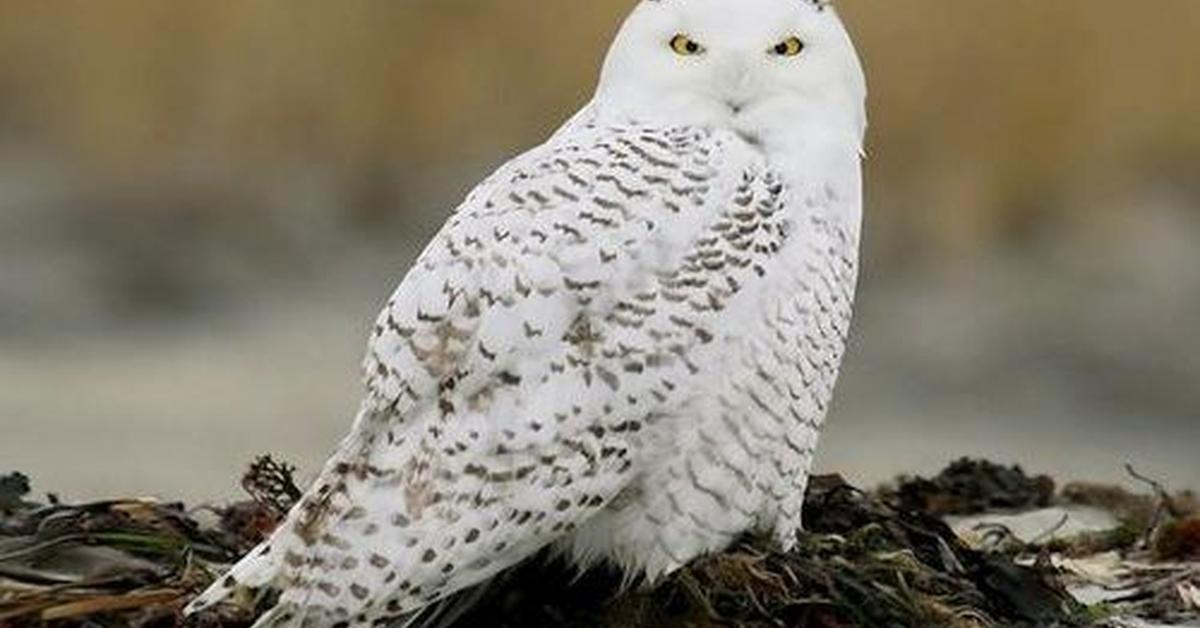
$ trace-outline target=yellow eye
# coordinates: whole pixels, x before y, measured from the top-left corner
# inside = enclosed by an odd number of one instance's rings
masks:
[[[792,57],[798,55],[804,50],[805,46],[803,42],[798,38],[793,36],[774,46],[770,52],[775,55]]]
[[[705,51],[704,47],[699,44],[686,35],[679,34],[672,38],[669,45],[674,52],[682,56],[692,56],[701,54]]]

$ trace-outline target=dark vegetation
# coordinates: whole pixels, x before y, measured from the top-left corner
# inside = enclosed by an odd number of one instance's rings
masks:
[[[793,552],[782,553],[765,540],[748,536],[724,553],[697,562],[653,588],[622,588],[620,576],[601,569],[580,575],[551,559],[539,557],[470,595],[471,607],[453,626],[515,628],[711,628],[728,626],[791,628],[1033,626],[1100,626],[1121,609],[1111,605],[1084,607],[1068,593],[1064,575],[1053,566],[1052,555],[1083,556],[1112,551],[1131,556],[1141,553],[1168,563],[1200,559],[1200,527],[1194,495],[1173,495],[1147,479],[1150,495],[1134,495],[1117,488],[1073,485],[1057,493],[1050,477],[1030,478],[1018,469],[964,459],[934,478],[902,478],[893,486],[866,494],[834,476],[814,478],[805,507],[806,529]],[[265,456],[252,465],[242,484],[251,499],[225,507],[187,507],[138,499],[64,505],[56,496],[33,500],[28,479],[17,473],[0,479],[0,628],[48,625],[70,627],[168,627],[184,623],[179,609],[228,563],[263,539],[300,495],[290,468]],[[945,515],[1037,508],[1054,503],[1106,508],[1123,522],[1117,529],[1037,544],[999,532],[987,548],[970,547],[940,518]],[[1148,617],[1179,618],[1183,611],[1174,593],[1200,581],[1196,571],[1184,569],[1150,578],[1123,603]],[[257,610],[228,607],[187,623],[212,628],[247,626]]]

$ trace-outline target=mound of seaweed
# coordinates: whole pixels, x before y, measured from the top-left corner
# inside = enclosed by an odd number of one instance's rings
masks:
[[[943,521],[919,511],[899,511],[833,477],[821,477],[814,480],[805,506],[806,529],[793,551],[781,553],[764,539],[746,538],[724,553],[691,565],[650,591],[631,590],[614,596],[619,579],[614,574],[588,573],[575,583],[572,572],[548,574],[546,563],[533,562],[508,575],[458,626],[586,628],[646,628],[739,626],[749,628],[788,626],[804,628],[982,626],[1086,626],[1086,610],[1071,598],[1049,570],[1016,564],[1011,558],[979,552],[966,547]]]
[[[898,488],[873,494],[854,489],[836,476],[815,478],[805,504],[806,529],[793,550],[783,553],[767,540],[748,536],[723,553],[698,561],[654,587],[623,587],[620,576],[600,568],[580,575],[549,557],[539,557],[448,604],[432,620],[461,628],[636,628],[785,627],[789,628],[1047,626],[1097,626],[1112,610],[1079,604],[1067,591],[1047,547],[981,549],[966,545],[939,516],[950,502],[934,489],[943,484],[950,496],[967,495],[965,510],[975,510],[977,504],[1023,496],[1021,507],[1046,503],[1046,478],[1027,478],[1018,470],[977,462],[959,462],[938,479],[903,479]],[[186,601],[213,580],[225,566],[266,536],[299,495],[290,467],[265,456],[254,463],[242,482],[251,499],[228,506],[187,509],[182,504],[143,500],[120,500],[68,505],[49,495],[44,504],[30,499],[30,481],[17,473],[0,479],[0,626],[165,627],[189,624],[211,628],[247,627],[260,609],[229,607],[186,622],[179,613]],[[1107,488],[1142,518],[1155,511],[1155,497],[1136,497]],[[1169,516],[1170,543],[1186,546],[1193,523]],[[1113,535],[1103,550],[1126,543],[1131,552],[1141,540],[1138,534]],[[1075,501],[1106,494],[1097,488],[1069,497]]]

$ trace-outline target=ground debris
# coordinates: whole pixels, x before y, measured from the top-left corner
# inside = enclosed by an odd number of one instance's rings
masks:
[[[995,547],[970,546],[940,516],[947,510],[1045,505],[1048,478],[1029,478],[1018,469],[974,461],[960,461],[933,480],[904,479],[899,488],[873,493],[857,490],[835,475],[813,478],[804,509],[806,528],[791,551],[781,551],[771,539],[747,536],[721,554],[695,562],[653,587],[632,586],[604,567],[581,574],[543,555],[432,611],[443,626],[515,628],[927,628],[1119,626],[1108,621],[1121,615],[1173,621],[1200,616],[1200,576],[1195,565],[1183,562],[1195,549],[1196,522],[1186,493],[1164,502],[1161,486],[1145,497],[1100,487],[1067,489],[1057,503],[1077,502],[1108,509],[1123,523],[1119,530],[1092,531],[1091,552],[1082,538],[1023,541]],[[222,508],[195,508],[147,500],[117,500],[75,505],[29,502],[29,481],[19,474],[0,478],[0,628],[21,628],[53,622],[54,627],[163,628],[184,624],[179,610],[229,563],[266,537],[301,495],[291,467],[267,456],[254,461],[242,484],[251,499]],[[205,628],[245,628],[269,601],[262,595],[254,609],[225,606],[187,623]],[[1086,581],[1109,593],[1101,602],[1080,603],[1067,590]]]
[[[809,494],[805,511],[808,529],[791,552],[780,552],[769,539],[747,537],[723,554],[696,562],[653,589],[621,592],[619,576],[593,571],[571,586],[575,576],[568,571],[547,578],[546,569],[563,569],[552,562],[534,561],[509,575],[491,589],[457,626],[577,628],[646,628],[738,626],[748,628],[786,627],[790,628],[1032,626],[1082,626],[1083,610],[1057,581],[1053,569],[1018,565],[1004,556],[983,554],[965,546],[942,520],[921,512],[897,512],[878,499],[833,478],[817,478]]]
[[[23,499],[30,494],[31,490],[29,479],[21,473],[13,473],[5,476],[0,476],[0,514],[10,516],[18,511],[28,508],[30,504]]]
[[[252,497],[253,501],[269,508],[277,520],[281,520],[302,497],[302,492],[295,480],[294,475],[296,468],[288,463],[275,460],[271,455],[262,455],[252,462],[241,481],[243,489]]]
[[[241,487],[250,496],[249,500],[237,502],[216,510],[221,519],[218,529],[226,535],[225,544],[235,554],[239,555],[253,548],[266,539],[303,495],[294,478],[295,467],[287,463],[278,461],[268,454],[255,459],[249,466],[241,481]]]
[[[903,510],[919,511],[937,515],[967,515],[999,510],[1044,507],[1051,503],[1055,494],[1055,481],[1047,476],[1029,477],[1020,466],[1007,467],[987,461],[961,458],[932,479],[902,476],[895,487],[885,494],[892,504]]]
[[[1159,562],[1172,561],[1200,561],[1200,517],[1191,517],[1186,519],[1168,522],[1158,531],[1154,541],[1154,558]]]
[[[183,504],[144,499],[109,500],[78,504],[25,502],[31,486],[25,477],[15,473],[0,480],[0,592],[0,628],[31,626],[53,621],[56,626],[173,626],[183,622],[179,612],[186,601],[214,579],[216,571],[203,565],[228,563],[256,544],[277,522],[273,504],[248,501],[221,508],[186,509]],[[218,626],[248,625],[253,614],[229,608],[229,614],[214,625]],[[219,523],[212,525],[200,522],[202,511],[213,511]]]

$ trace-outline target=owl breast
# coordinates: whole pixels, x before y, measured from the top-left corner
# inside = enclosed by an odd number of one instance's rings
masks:
[[[659,275],[658,293],[665,303],[675,304],[662,322],[675,331],[683,329],[703,340],[675,354],[682,366],[663,377],[670,392],[633,443],[641,472],[604,510],[560,544],[585,565],[602,557],[613,561],[630,573],[640,573],[652,580],[707,552],[719,551],[749,529],[772,533],[785,548],[793,545],[801,523],[801,507],[821,427],[834,391],[849,328],[857,274],[858,232],[854,212],[839,212],[839,191],[830,184],[794,182],[765,163],[750,165],[724,202],[724,209],[674,270]],[[667,337],[667,328],[647,338]]]

